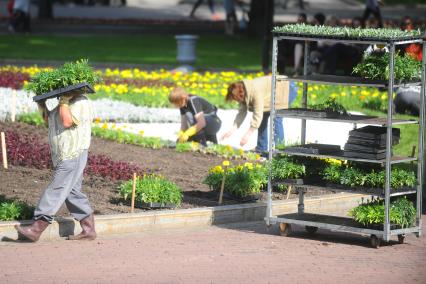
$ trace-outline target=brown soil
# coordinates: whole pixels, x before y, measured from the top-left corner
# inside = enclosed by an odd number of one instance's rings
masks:
[[[145,171],[162,175],[182,188],[184,196],[181,208],[191,208],[217,205],[217,194],[202,183],[210,167],[221,164],[223,159],[216,156],[197,153],[179,153],[172,149],[149,149],[138,146],[121,144],[115,142],[93,137],[90,149],[90,154],[102,154],[118,161],[125,161],[137,165]],[[0,170],[0,194],[9,199],[24,201],[32,206],[36,205],[42,192],[49,183],[52,172],[47,169],[41,170],[32,168],[13,166],[9,166],[8,170]],[[84,181],[83,190],[88,196],[96,214],[109,214],[130,212],[129,202],[122,200],[118,192],[119,182],[93,176],[86,176]],[[22,134],[31,134],[47,142],[47,129],[20,123],[6,123],[0,122],[0,131],[15,130]],[[224,204],[234,204],[239,202],[225,197]],[[285,199],[285,194],[274,194],[274,199]],[[57,215],[67,215],[67,210],[63,207]],[[292,194],[290,198],[295,198],[296,194]]]

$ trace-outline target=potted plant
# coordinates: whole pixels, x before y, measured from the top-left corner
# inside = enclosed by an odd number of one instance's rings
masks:
[[[305,166],[302,164],[293,162],[290,157],[286,156],[281,156],[273,159],[272,162],[272,177],[275,183],[303,184],[304,183],[302,178],[306,175]]]
[[[369,53],[365,53],[362,61],[353,68],[353,73],[368,79],[385,80],[389,80],[389,60],[390,54],[384,50],[380,49]],[[397,82],[407,82],[421,79],[421,62],[409,54],[401,55],[396,52],[394,67],[394,77]]]
[[[263,165],[246,162],[244,164],[222,168],[222,166],[218,166],[212,167],[209,171],[209,173],[203,182],[208,185],[213,190],[219,192],[224,175],[226,174],[224,188],[224,196],[233,199],[244,202],[256,200],[262,197],[260,193],[262,189],[267,183],[267,169]]]
[[[327,38],[348,39],[363,40],[372,39],[381,41],[402,40],[416,38],[420,38],[421,34],[420,30],[405,31],[398,29],[355,28],[347,27],[336,27],[317,25],[313,26],[302,23],[300,24],[289,24],[279,27],[274,27],[273,32],[277,34],[282,34],[296,36],[302,36],[318,38]]]
[[[148,208],[152,209],[159,208],[174,208],[180,206],[182,199],[182,191],[177,185],[161,176],[153,174],[149,175],[145,175],[136,179],[136,187],[135,196],[136,204],[141,206],[143,208]],[[120,195],[126,200],[130,199],[132,194],[133,180],[130,180],[120,185]]]
[[[364,226],[375,229],[381,229],[383,228],[385,209],[383,200],[376,199],[362,204],[350,210],[348,214],[356,220],[359,223]],[[399,198],[391,202],[390,211],[390,221],[392,225],[392,229],[401,228],[408,228],[414,224],[416,214],[416,210],[412,202],[404,197],[403,198]]]
[[[94,91],[92,85],[100,81],[100,77],[98,75],[89,65],[87,59],[82,59],[75,62],[69,62],[56,69],[41,72],[35,75],[25,87],[26,90],[34,92],[37,95],[33,98],[35,102],[42,100],[60,96],[69,92],[80,93],[93,93]]]
[[[385,170],[365,170],[352,166],[331,164],[324,168],[322,175],[328,186],[336,188],[349,189],[356,190],[361,188],[365,192],[370,192],[376,194],[381,194],[384,192],[385,182]],[[390,183],[392,192],[403,191],[414,188],[416,184],[416,177],[414,172],[398,168],[393,168],[391,172],[391,178]]]

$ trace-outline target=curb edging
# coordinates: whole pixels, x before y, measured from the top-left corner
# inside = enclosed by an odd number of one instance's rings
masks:
[[[190,209],[166,210],[151,212],[146,212],[131,214],[131,213],[111,215],[101,215],[95,216],[96,229],[99,236],[118,234],[134,233],[164,229],[195,227],[201,227],[233,223],[260,221],[264,219],[266,210],[266,203],[252,203],[250,204],[242,204]],[[369,197],[361,194],[355,194],[341,193],[315,197],[305,198],[305,212],[336,214],[341,214],[349,209],[358,205],[362,198]],[[79,223],[70,217],[58,217],[46,230],[42,235],[40,239],[45,240],[53,240],[65,237],[73,234],[77,234],[81,231]],[[27,220],[23,221],[18,221],[0,222],[0,241],[13,241],[17,239],[18,235],[14,227],[16,225],[24,225],[29,224],[33,221]],[[298,200],[273,201],[273,214],[278,215],[295,212],[297,212],[297,208]]]

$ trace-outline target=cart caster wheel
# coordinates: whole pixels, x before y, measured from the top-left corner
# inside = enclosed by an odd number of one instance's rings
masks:
[[[317,232],[318,231],[318,227],[310,226],[305,226],[305,229],[308,233],[313,234]]]
[[[370,240],[370,244],[372,248],[377,248],[375,249],[379,248],[380,244],[380,239],[375,235],[371,235]]]
[[[270,224],[266,224],[266,230],[268,233],[271,229],[272,225]]]
[[[280,235],[282,236],[286,236],[287,238],[291,232],[291,225],[289,224],[284,223],[280,223],[279,225]]]
[[[406,235],[405,234],[402,234],[398,235],[398,242],[399,244],[403,244],[405,240]]]

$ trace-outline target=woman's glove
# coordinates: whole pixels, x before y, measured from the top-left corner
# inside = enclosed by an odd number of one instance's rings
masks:
[[[182,143],[187,142],[189,138],[197,133],[197,131],[196,126],[192,126],[185,131],[180,131],[179,134],[178,139],[180,143]]]

